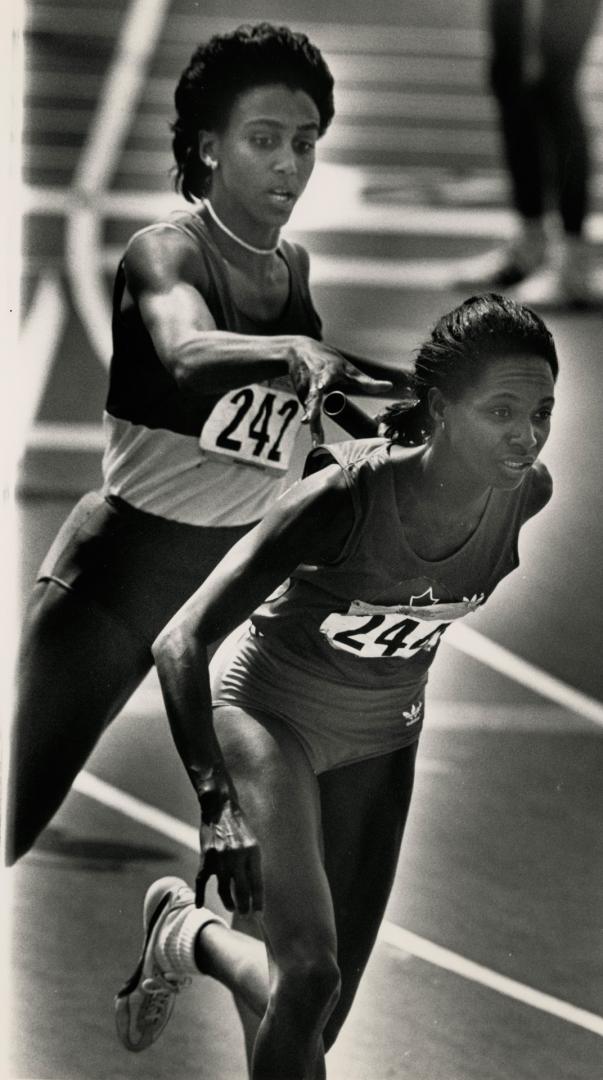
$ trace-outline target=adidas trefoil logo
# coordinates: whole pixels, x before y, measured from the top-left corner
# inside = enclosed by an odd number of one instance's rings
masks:
[[[467,604],[469,612],[475,611],[484,601],[485,594],[483,592],[479,594],[474,594],[471,598],[464,596],[462,601]]]
[[[422,714],[422,702],[416,702],[408,710],[404,710],[402,714],[406,721],[405,726],[411,726],[417,722],[418,722]]]

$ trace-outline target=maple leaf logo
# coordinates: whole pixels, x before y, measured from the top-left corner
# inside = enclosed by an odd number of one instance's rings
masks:
[[[410,601],[410,606],[415,607],[428,606],[439,603],[439,599],[433,595],[433,587],[431,586],[422,593],[416,596],[411,596]]]

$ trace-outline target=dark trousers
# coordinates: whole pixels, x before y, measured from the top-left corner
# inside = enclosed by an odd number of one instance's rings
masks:
[[[588,39],[596,20],[601,0],[542,0],[540,21],[532,42],[539,58],[539,67],[535,77],[530,69],[530,40],[525,0],[490,0],[491,64],[491,85],[499,105],[504,152],[511,179],[514,207],[526,219],[538,219],[552,205],[558,210],[566,233],[579,235],[588,209],[589,154],[587,129],[578,96],[577,77]]]

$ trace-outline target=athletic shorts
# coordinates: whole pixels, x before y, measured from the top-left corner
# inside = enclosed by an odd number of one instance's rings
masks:
[[[417,741],[423,723],[425,675],[418,681],[416,687],[403,689],[354,686],[333,681],[327,668],[322,674],[309,670],[304,658],[287,649],[273,638],[264,637],[249,623],[229,636],[218,651],[211,664],[213,707],[235,705],[255,714],[261,723],[262,713],[281,720],[297,735],[316,774],[350,763],[393,752]]]
[[[250,525],[231,527],[202,527],[172,521],[136,509],[117,497],[91,492],[79,501],[60,530],[38,573],[38,580],[54,580],[91,601],[109,613],[150,645],[167,622],[201,584],[234,543],[250,529]]]

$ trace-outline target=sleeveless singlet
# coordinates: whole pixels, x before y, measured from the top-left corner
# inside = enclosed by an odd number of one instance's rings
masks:
[[[423,690],[441,638],[450,623],[480,608],[500,581],[518,565],[518,537],[522,524],[542,503],[550,482],[546,468],[538,462],[530,469],[520,487],[512,491],[492,489],[480,522],[470,537],[452,554],[440,560],[424,560],[408,546],[400,519],[393,466],[398,456],[415,452],[377,438],[324,446],[309,455],[309,465],[338,463],[344,473],[354,506],[354,524],[339,559],[331,565],[302,565],[251,617],[250,632],[220,671],[214,690],[215,705],[234,704],[267,712],[289,722],[305,746],[316,771],[399,748],[418,738],[423,718]]]
[[[123,262],[118,266],[113,299],[113,353],[104,421],[106,448],[103,460],[104,495],[117,496],[140,510],[179,522],[203,526],[244,525],[258,520],[287,485],[287,471],[300,429],[302,409],[287,376],[239,387],[226,393],[209,394],[201,400],[183,391],[160,361],[136,306],[120,311],[126,284]],[[307,255],[301,246],[281,240],[279,251],[289,270],[290,286],[289,298],[279,318],[267,322],[254,322],[236,308],[222,256],[200,213],[178,213],[163,223],[148,228],[175,228],[195,241],[208,285],[204,298],[219,330],[261,335],[300,334],[320,340],[322,327],[309,293]]]

